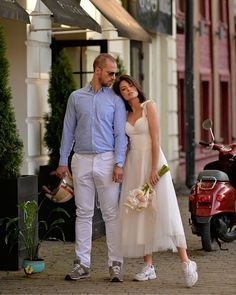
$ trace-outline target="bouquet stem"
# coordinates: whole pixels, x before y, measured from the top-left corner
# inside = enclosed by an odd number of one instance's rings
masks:
[[[160,177],[164,175],[165,173],[169,171],[169,168],[165,163],[158,172],[158,174]]]

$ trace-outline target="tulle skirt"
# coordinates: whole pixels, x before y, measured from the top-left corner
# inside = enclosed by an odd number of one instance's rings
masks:
[[[120,200],[120,220],[122,235],[122,248],[124,257],[139,257],[159,251],[164,251],[168,250],[177,251],[176,247],[180,247],[187,248],[186,243],[185,235],[175,192],[170,172],[165,173],[160,179],[155,188],[156,195],[153,199],[149,207],[140,212],[135,211],[125,206],[124,203],[130,191],[137,188],[145,183],[150,172],[151,162],[151,149],[143,148],[145,149],[133,149],[129,151],[126,162],[124,171],[125,175],[125,179],[122,185]],[[167,164],[165,157],[161,149],[157,170],[159,170],[163,164]]]

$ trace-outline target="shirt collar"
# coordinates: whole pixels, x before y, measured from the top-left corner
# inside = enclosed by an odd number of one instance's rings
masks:
[[[91,80],[86,86],[88,89],[88,91],[93,92],[94,92],[91,84]],[[111,87],[103,87],[97,92],[102,92],[100,91],[104,92]]]

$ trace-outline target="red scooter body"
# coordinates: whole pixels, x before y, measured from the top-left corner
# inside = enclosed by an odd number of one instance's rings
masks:
[[[211,216],[222,213],[227,212],[225,211],[235,214],[236,190],[228,182],[222,182],[218,181],[214,182],[207,180],[201,180],[193,187],[189,196],[189,211],[196,216],[202,217],[207,216]]]
[[[190,224],[191,224],[192,233],[201,237],[202,246],[204,250],[209,251],[215,250],[216,242],[221,245],[220,241],[231,242],[236,239],[236,144],[224,145],[220,144],[200,142],[201,144],[216,150],[219,151],[219,160],[208,164],[204,168],[204,170],[199,173],[196,184],[192,188],[189,197],[189,211],[191,214]]]

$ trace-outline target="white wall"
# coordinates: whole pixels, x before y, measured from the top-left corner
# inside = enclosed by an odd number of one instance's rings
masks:
[[[146,78],[144,86],[144,90],[148,97],[152,99],[156,102],[160,123],[160,140],[162,149],[166,157],[172,173],[172,178],[175,179],[178,165],[178,128],[177,105],[177,75],[176,52],[175,40],[174,37],[160,34],[156,34],[152,41],[152,46],[146,47],[144,56],[149,55],[149,60],[145,61],[146,69],[144,67],[145,76]]]
[[[50,47],[51,39],[50,31],[36,32],[31,32],[29,25],[19,21],[0,19],[0,22],[4,27],[6,37],[7,53],[7,57],[9,61],[10,68],[9,79],[13,100],[13,106],[15,111],[17,127],[24,144],[24,162],[21,170],[21,174],[36,174],[39,164],[47,164],[47,153],[46,149],[42,148],[43,126],[43,114],[48,111],[47,98],[47,93],[49,76],[49,72],[51,64],[51,51]],[[18,2],[30,13],[34,11],[40,12],[49,12],[45,6],[40,1],[31,0]],[[46,28],[51,28],[50,15],[47,16],[36,16],[32,17],[31,22],[35,27]]]
[[[31,24],[36,31],[32,31],[30,26],[28,26],[28,32],[26,44],[27,50],[27,58],[26,62],[27,66],[26,80],[27,94],[27,114],[26,118],[28,138],[27,145],[28,151],[26,159],[28,173],[36,173],[39,165],[47,164],[48,159],[47,155],[47,151],[43,144],[44,123],[43,118],[44,114],[49,111],[47,101],[48,96],[49,74],[51,67],[51,51],[50,47],[51,41],[51,34],[50,29],[51,27],[50,12],[47,8],[41,1],[32,0],[27,3],[27,9],[29,13],[34,14],[31,18]]]

